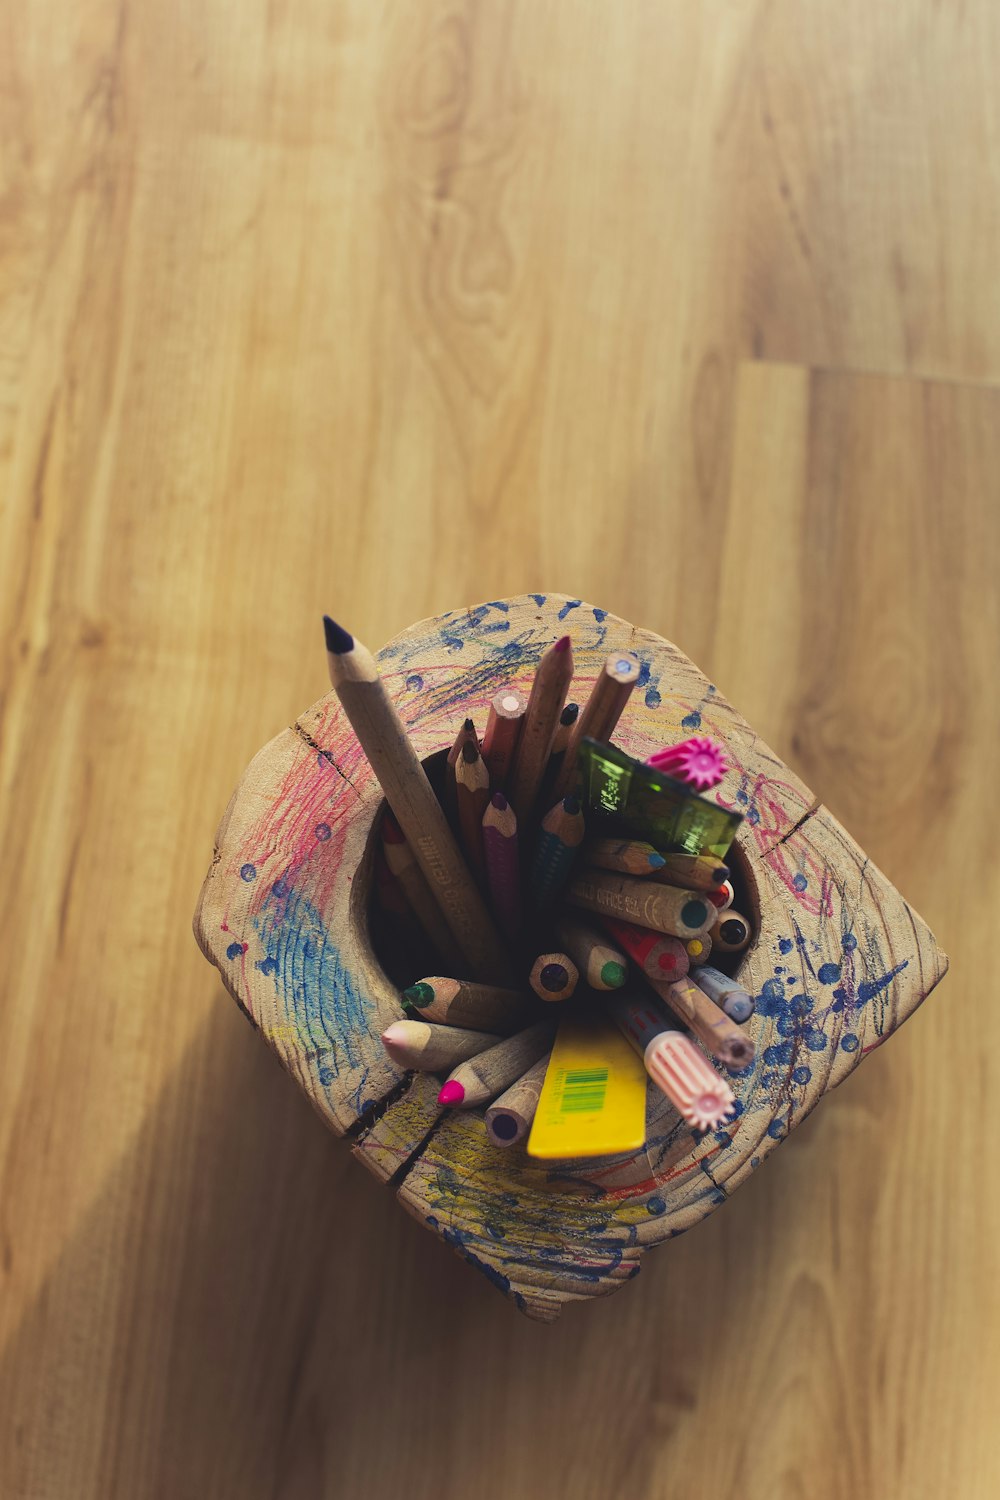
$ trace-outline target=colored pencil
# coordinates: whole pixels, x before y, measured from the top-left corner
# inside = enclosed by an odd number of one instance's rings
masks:
[[[711,856],[679,853],[668,853],[663,856],[663,865],[655,877],[662,882],[689,889],[708,892],[714,887],[720,887],[729,877],[729,869],[725,864]]]
[[[402,992],[403,1007],[407,1014],[422,1020],[434,1021],[479,1030],[511,1031],[521,1021],[525,1007],[525,996],[520,992],[494,985],[435,976],[422,979]]]
[[[515,943],[520,935],[522,920],[520,885],[519,850],[516,818],[503,793],[497,792],[492,798],[484,814],[482,825],[483,848],[488,886],[493,914],[501,931],[510,944]]]
[[[552,790],[560,773],[573,727],[579,715],[579,705],[570,701],[564,707],[559,717],[543,779],[542,791],[546,801],[551,804],[554,799]]]
[[[566,699],[573,673],[573,656],[569,636],[563,636],[542,656],[533,683],[510,775],[508,797],[517,817],[523,838],[535,806],[558,720]]]
[[[579,973],[571,958],[562,952],[540,954],[533,965],[529,977],[529,984],[539,998],[547,1002],[558,1002],[569,998],[575,991],[579,978]]]
[[[459,828],[456,770],[466,743],[479,744],[472,717],[466,717],[446,757],[444,796],[446,814],[457,836]]]
[[[324,620],[330,678],[388,803],[406,837],[474,977],[499,982],[509,973],[509,962],[501,939],[464,861],[397,712],[382,683],[372,654],[326,616]]]
[[[391,812],[387,811],[383,817],[381,828],[382,846],[389,872],[394,876],[424,932],[448,967],[462,967],[463,956],[433,895],[408,843]]]
[[[755,1011],[755,1001],[749,992],[738,981],[710,966],[705,966],[699,972],[697,978],[698,987],[734,1021],[741,1024],[747,1021]]]
[[[685,942],[685,948],[688,954],[690,967],[694,968],[708,963],[712,953],[713,943],[708,933],[704,932],[693,938],[689,939]]]
[[[735,899],[734,887],[728,879],[720,885],[713,887],[704,893],[715,907],[718,914],[727,910],[732,906]]]
[[[459,1065],[450,1075],[438,1095],[438,1103],[448,1107],[468,1109],[493,1101],[551,1049],[554,1028],[549,1020],[544,1020],[496,1044]]]
[[[717,1128],[732,1110],[735,1100],[731,1087],[710,1065],[690,1039],[672,1026],[655,1002],[629,995],[616,995],[608,1001],[608,1010],[630,1043],[643,1059],[647,1073],[690,1126],[703,1131]]]
[[[553,789],[556,797],[562,797],[576,789],[578,748],[583,736],[602,742],[609,740],[640,676],[641,664],[636,654],[626,651],[614,651],[609,654],[588,698],[571,731],[561,767]]]
[[[579,799],[574,795],[568,795],[548,811],[542,821],[531,869],[531,891],[534,902],[540,907],[550,905],[561,893],[570,877],[586,829]]]
[[[415,1020],[400,1020],[392,1023],[382,1034],[381,1039],[388,1055],[402,1067],[419,1071],[436,1071],[452,1067],[502,1040],[499,1035],[444,1025],[437,1025]]]
[[[625,983],[628,972],[628,963],[624,954],[610,944],[602,935],[574,917],[565,916],[556,924],[555,935],[577,966],[586,983],[596,990],[609,991],[620,989]]]
[[[741,1069],[752,1063],[756,1050],[751,1039],[716,1005],[707,996],[690,978],[686,978],[668,984],[652,979],[648,981],[677,1017],[685,1023],[713,1056],[730,1068]]]
[[[535,1114],[551,1053],[547,1052],[487,1108],[485,1117],[487,1133],[492,1143],[499,1148],[507,1148],[522,1141],[528,1134]]]
[[[619,944],[631,960],[650,978],[670,981],[682,978],[689,972],[690,960],[686,945],[679,939],[612,918],[603,918],[603,926]]]
[[[511,769],[526,710],[526,699],[517,691],[506,689],[494,696],[491,704],[487,726],[482,745],[482,754],[488,770],[491,786],[494,791],[503,790]]]
[[[666,860],[650,843],[636,840],[622,840],[615,838],[600,838],[587,841],[582,853],[583,860],[589,866],[637,877],[652,875],[664,866]]]
[[[460,841],[471,870],[481,882],[485,881],[485,866],[483,846],[483,818],[490,799],[489,777],[485,763],[476,744],[467,741],[456,764],[456,793]]]
[[[716,920],[710,931],[713,942],[720,953],[734,954],[743,951],[750,941],[752,930],[748,919],[736,911],[730,909],[724,912],[716,914]]]
[[[700,894],[650,881],[598,871],[584,871],[574,877],[567,897],[572,904],[605,916],[616,916],[634,924],[651,928],[686,940],[707,930],[715,919],[715,909]]]

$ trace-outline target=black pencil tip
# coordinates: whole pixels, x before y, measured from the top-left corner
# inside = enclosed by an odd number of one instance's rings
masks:
[[[570,701],[564,708],[560,716],[560,721],[561,725],[566,726],[572,725],[577,719],[579,712],[579,705]]]
[[[569,814],[575,814],[580,811],[581,805],[579,797],[574,794],[570,794],[564,798],[563,803],[564,811]]]
[[[350,634],[328,616],[324,615],[323,619],[326,645],[327,651],[334,654],[343,654],[353,649],[354,639]]]
[[[470,717],[465,719],[463,726],[464,732],[469,733],[474,732],[474,720]]]

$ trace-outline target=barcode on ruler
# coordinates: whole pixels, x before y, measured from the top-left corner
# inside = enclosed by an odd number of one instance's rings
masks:
[[[567,1070],[563,1076],[559,1108],[561,1113],[595,1112],[603,1107],[609,1074],[608,1067],[599,1068]]]

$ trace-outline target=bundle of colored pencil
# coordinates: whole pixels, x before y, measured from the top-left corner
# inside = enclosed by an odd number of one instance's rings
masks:
[[[735,1096],[718,1066],[741,1071],[754,1061],[753,1043],[740,1026],[753,1014],[753,997],[724,967],[750,943],[752,924],[732,908],[736,897],[730,869],[708,848],[660,847],[652,840],[616,836],[589,802],[580,763],[609,742],[643,669],[634,653],[611,652],[583,704],[567,703],[575,669],[570,636],[562,636],[542,654],[527,700],[511,686],[493,697],[483,738],[467,713],[447,754],[440,797],[434,792],[367,649],[327,617],[325,631],[331,680],[386,797],[375,897],[400,941],[412,978],[400,995],[403,1015],[383,1033],[384,1047],[399,1067],[447,1075],[438,1096],[442,1108],[484,1108],[487,1138],[505,1149],[527,1138],[530,1155],[569,1158],[637,1148],[645,1136],[647,1079],[696,1131],[717,1127],[732,1111]],[[693,797],[711,789],[726,771],[720,748],[706,737],[667,747],[646,764]],[[427,954],[434,954],[441,974],[424,974]],[[706,963],[715,952],[723,968]]]

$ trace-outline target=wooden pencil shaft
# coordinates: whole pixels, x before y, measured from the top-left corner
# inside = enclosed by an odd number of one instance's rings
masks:
[[[546,1003],[563,1001],[573,994],[579,980],[579,972],[569,955],[562,952],[540,954],[533,965],[529,977],[529,983],[537,996]]]
[[[480,752],[471,743],[466,745],[456,764],[456,791],[459,831],[464,852],[474,873],[481,879],[485,877],[482,825],[484,815],[490,799],[489,776]]]
[[[404,1008],[416,1018],[467,1027],[476,1030],[495,1030],[502,1033],[510,1032],[523,1018],[526,1000],[521,992],[500,986],[433,976],[420,981],[403,992]]]
[[[582,852],[583,860],[587,865],[609,871],[640,877],[652,876],[663,864],[663,858],[650,843],[636,840],[622,840],[615,838],[595,838],[587,841]]]
[[[689,977],[667,984],[653,979],[648,980],[663,1000],[698,1038],[710,1053],[726,1065],[739,1070],[753,1061],[755,1049],[749,1037],[722,1011],[709,998]]]
[[[623,949],[634,964],[651,977],[662,979],[680,979],[688,973],[690,958],[685,944],[679,939],[612,918],[602,918],[602,924],[606,930]]]
[[[510,773],[527,706],[525,698],[519,693],[507,688],[496,695],[491,705],[487,727],[482,744],[482,754],[488,770],[491,785],[494,791],[504,789]]]
[[[531,871],[532,894],[539,905],[551,903],[563,889],[575,864],[578,849],[584,834],[584,822],[578,799],[568,797],[551,808],[542,821]]]
[[[602,934],[573,918],[567,916],[560,919],[555,928],[556,937],[577,966],[585,980],[592,988],[603,991],[617,990],[624,984],[628,969],[628,962],[624,954],[610,943]]]
[[[414,857],[412,849],[399,831],[399,842],[391,842],[383,836],[383,850],[390,873],[395,877],[419,924],[447,967],[463,967],[463,955],[427,882]]]
[[[522,834],[534,810],[558,720],[566,699],[573,673],[573,655],[567,636],[542,655],[532,687],[509,779],[509,800],[516,814]]]
[[[494,916],[502,932],[510,943],[516,942],[522,927],[519,850],[515,819],[512,810],[505,806],[501,811],[491,802],[484,816],[482,831],[484,857],[490,901]]]
[[[509,961],[499,935],[463,859],[392,701],[388,697],[371,654],[356,641],[352,650],[343,654],[328,653],[332,681],[345,711],[399,825],[405,835],[474,977],[500,979],[509,974]]]
[[[733,905],[735,898],[735,892],[731,881],[725,880],[720,886],[714,887],[706,893],[719,914],[726,911]]]
[[[641,664],[636,656],[629,652],[611,652],[607,658],[590,694],[571,731],[563,760],[554,788],[556,796],[565,796],[575,787],[577,754],[580,742],[584,736],[603,742],[610,738],[640,676]]]
[[[715,909],[697,893],[640,879],[603,872],[585,871],[575,876],[569,890],[569,902],[585,909],[612,916],[674,936],[686,939],[707,930],[715,919]]]
[[[571,739],[573,727],[579,715],[579,706],[574,703],[567,703],[560,714],[556,727],[553,738],[550,756],[563,755]]]
[[[547,1051],[488,1108],[485,1116],[487,1133],[493,1144],[501,1148],[507,1148],[518,1143],[527,1136],[536,1112],[551,1052]]]
[[[653,876],[657,881],[693,890],[709,891],[722,885],[729,877],[729,867],[710,856],[667,853],[662,856],[664,864]]]
[[[390,1057],[402,1067],[418,1071],[437,1071],[451,1068],[502,1040],[499,1035],[451,1026],[411,1020],[393,1022],[381,1038]]]
[[[684,945],[688,955],[691,969],[708,963],[712,953],[713,945],[711,937],[706,932],[700,934],[696,937],[686,940]]]
[[[450,1079],[461,1083],[466,1092],[459,1107],[466,1108],[474,1107],[494,1100],[552,1048],[553,1028],[551,1021],[544,1020],[504,1040],[458,1066],[450,1075]]]
[[[724,912],[715,914],[716,920],[710,930],[711,939],[719,952],[731,954],[741,952],[749,943],[752,933],[752,928],[747,918],[731,909]]]

